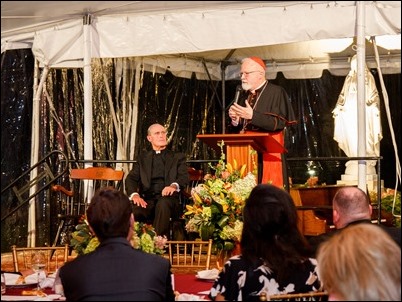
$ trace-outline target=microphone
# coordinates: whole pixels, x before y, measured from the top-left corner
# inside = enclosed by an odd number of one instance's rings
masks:
[[[242,90],[241,84],[240,86],[239,84],[236,88],[236,91],[234,99],[234,103],[237,103],[239,99],[240,93]]]

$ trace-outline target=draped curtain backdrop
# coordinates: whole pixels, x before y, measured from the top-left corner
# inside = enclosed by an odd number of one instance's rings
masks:
[[[134,160],[140,151],[149,148],[149,143],[146,139],[146,131],[150,124],[157,122],[167,126],[170,148],[186,153],[188,160],[216,160],[221,156],[196,138],[197,134],[222,133],[222,82],[217,82],[175,77],[170,73],[163,74],[142,71],[140,64],[132,58],[92,60],[93,110],[93,160]],[[280,72],[273,82],[285,88],[289,96],[299,123],[286,131],[285,146],[288,151],[287,157],[313,157],[346,156],[333,138],[334,124],[332,113],[346,77],[332,76],[328,71],[324,71],[322,77],[318,79],[288,80]],[[3,52],[1,60],[1,110],[2,114],[1,147],[1,185],[3,189],[30,167],[32,102],[34,60],[30,49]],[[53,150],[60,150],[66,153],[71,160],[84,159],[83,132],[84,127],[83,104],[83,71],[79,69],[51,69],[40,102],[40,159]],[[51,192],[46,191],[36,197],[37,245],[52,244],[58,227],[57,215],[60,205]],[[288,172],[294,184],[304,184],[309,176],[308,169],[314,167],[321,183],[336,184],[345,170],[344,161],[307,162],[291,161],[288,165]],[[381,142],[381,177],[386,187],[394,188],[396,181],[395,158],[383,102],[381,88],[376,70],[372,70],[381,99],[381,119],[383,135]],[[2,252],[9,252],[11,244],[26,245],[28,208],[27,204],[2,222],[1,243]],[[393,124],[399,151],[401,132],[400,74],[384,75],[385,86],[389,97]],[[1,195],[2,216],[19,205],[11,191]],[[230,105],[239,81],[227,81],[225,85],[226,104],[225,113]],[[121,168],[127,173],[131,167],[131,163],[122,163]],[[195,168],[209,169],[207,164],[194,163]],[[84,164],[71,161],[71,169]],[[58,172],[62,168],[55,162],[52,168]],[[68,174],[59,181],[68,185]]]

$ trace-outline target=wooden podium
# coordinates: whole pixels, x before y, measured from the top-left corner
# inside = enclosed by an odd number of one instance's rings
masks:
[[[271,183],[279,187],[283,187],[282,153],[286,152],[284,146],[283,131],[271,133],[249,132],[241,134],[200,134],[196,137],[213,148],[220,152],[220,148],[217,144],[224,140],[224,151],[226,155],[226,161],[233,165],[234,159],[237,161],[239,167],[246,163],[247,167],[247,172],[252,172],[254,168],[254,165],[258,165],[258,159],[256,155],[252,156],[251,151],[255,150],[260,154],[262,154],[263,164],[262,178],[261,183]]]

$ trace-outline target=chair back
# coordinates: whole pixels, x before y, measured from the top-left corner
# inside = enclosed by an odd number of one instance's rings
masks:
[[[31,262],[32,254],[36,252],[41,251],[45,253],[46,259],[46,265],[45,270],[47,273],[51,273],[56,272],[58,268],[68,261],[69,249],[68,243],[63,246],[53,247],[44,246],[42,247],[18,247],[15,245],[12,246],[12,254],[14,270],[15,272],[19,272],[31,269]]]
[[[60,184],[52,186],[52,190],[57,193],[58,211],[59,226],[54,241],[53,246],[69,243],[71,234],[75,230],[75,226],[79,221],[80,217],[84,215],[92,197],[98,188],[111,186],[120,189],[124,176],[124,171],[115,169],[108,167],[88,167],[90,168],[76,169],[71,169],[69,177],[69,188],[67,188],[63,185]]]
[[[211,255],[212,251],[212,238],[207,241],[198,240],[188,241],[172,241],[174,240],[167,241],[168,249],[168,255],[173,271],[176,269],[189,269],[195,271],[201,270],[205,270],[210,268]]]
[[[265,293],[261,293],[260,296],[260,301],[328,301],[328,293],[324,291],[313,291],[305,293],[287,294],[268,295]]]
[[[203,182],[204,174],[203,170],[198,170],[193,167],[188,167],[189,183],[185,189],[184,188],[183,193],[187,199],[191,197],[191,192],[192,188],[196,187],[198,184]]]
[[[182,214],[186,211],[186,205],[191,203],[191,193],[192,189],[196,187],[198,184],[202,183],[204,178],[204,174],[203,170],[198,170],[193,167],[188,167],[189,182],[187,186],[182,190],[181,198]]]
[[[63,216],[79,216],[85,214],[86,209],[95,191],[100,188],[110,186],[120,189],[124,175],[124,171],[115,169],[108,167],[88,167],[90,168],[76,169],[71,169],[69,179],[70,177],[71,188],[68,189],[61,185],[56,185],[52,187],[53,191],[60,192],[61,194],[60,198],[61,202],[60,208]]]

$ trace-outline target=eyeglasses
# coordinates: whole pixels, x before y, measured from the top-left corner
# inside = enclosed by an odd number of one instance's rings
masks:
[[[261,71],[249,71],[247,72],[241,72],[239,73],[239,77],[242,77],[243,75],[247,76],[252,73],[259,72]]]

